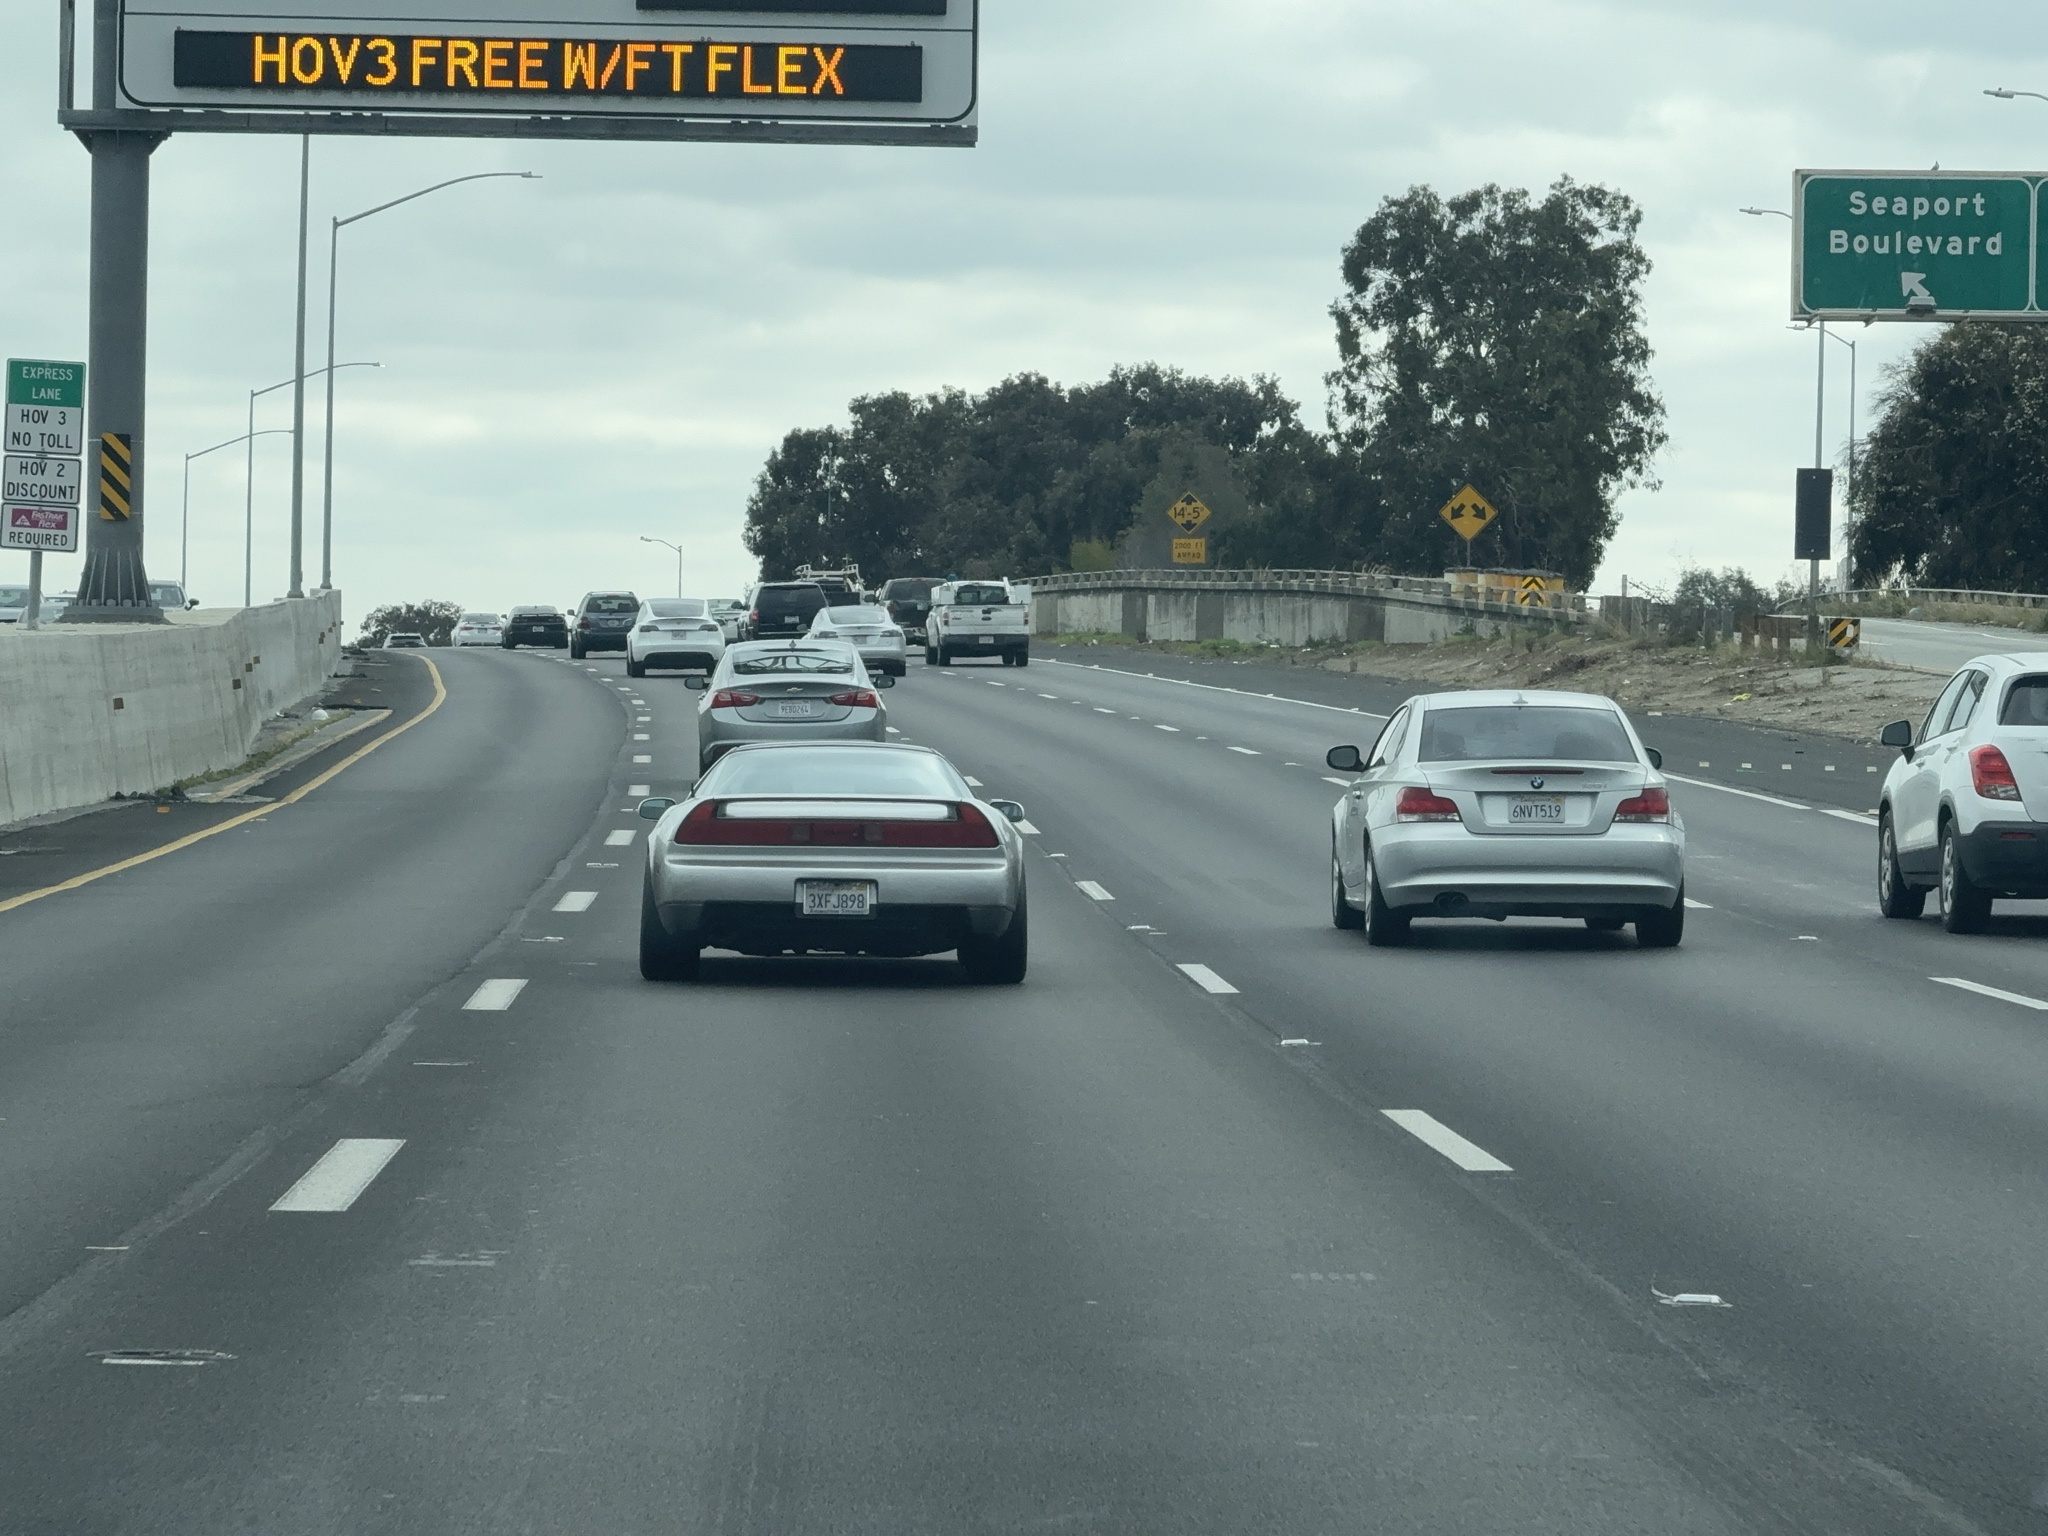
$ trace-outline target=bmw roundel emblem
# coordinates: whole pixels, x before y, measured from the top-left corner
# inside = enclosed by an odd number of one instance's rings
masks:
[[[1545,780],[1542,776],[1531,777],[1530,784],[1531,789],[1540,790],[1545,786]]]

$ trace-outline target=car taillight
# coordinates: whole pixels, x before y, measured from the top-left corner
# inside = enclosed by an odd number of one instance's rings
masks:
[[[1651,787],[1623,801],[1617,809],[1614,818],[1615,822],[1649,823],[1670,821],[1670,805],[1667,789],[1660,787]]]
[[[1395,809],[1395,819],[1400,822],[1436,822],[1457,821],[1461,819],[1456,803],[1423,787],[1409,787],[1402,790]]]
[[[841,692],[830,696],[828,702],[834,705],[849,708],[863,708],[872,709],[881,707],[878,695],[870,690],[856,689]]]
[[[752,707],[761,704],[761,696],[739,690],[721,689],[712,694],[709,707],[715,709]]]
[[[589,629],[592,627],[591,620],[587,617],[581,617],[578,622],[579,629]]]
[[[1986,745],[1972,749],[1969,754],[1973,785],[1978,796],[2005,801],[2019,801],[2021,797],[2010,763],[1997,746]]]
[[[760,614],[758,608],[750,610],[748,616],[748,622],[752,624],[758,624],[760,619]]]
[[[697,846],[802,847],[995,848],[1001,843],[994,826],[978,808],[965,802],[947,807],[951,813],[945,820],[832,820],[728,816],[724,802],[707,802],[694,808],[677,829],[676,844]]]

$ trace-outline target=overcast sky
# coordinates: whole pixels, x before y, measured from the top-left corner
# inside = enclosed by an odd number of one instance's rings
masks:
[[[674,558],[639,535],[684,542],[692,592],[737,594],[754,570],[741,541],[745,499],[766,454],[790,427],[842,421],[850,397],[888,389],[983,388],[1026,369],[1073,384],[1146,359],[1205,374],[1271,373],[1321,423],[1340,247],[1382,197],[1422,182],[1448,193],[1490,181],[1541,189],[1562,173],[1622,188],[1644,207],[1654,376],[1670,411],[1660,490],[1632,493],[1597,588],[1669,580],[1689,562],[1789,573],[1792,470],[1813,455],[1814,338],[1787,330],[1789,224],[1735,209],[1788,206],[1794,167],[2048,169],[2048,103],[1986,99],[1984,86],[2048,89],[2036,8],[1997,4],[1463,0],[984,0],[981,147],[970,151],[314,141],[314,226],[450,175],[532,169],[544,180],[474,183],[367,222],[343,235],[341,357],[384,363],[339,376],[336,578],[354,618],[384,600],[437,596],[499,611],[516,602],[569,603],[597,584],[672,591]],[[298,140],[187,135],[155,154],[147,499],[151,575],[178,574],[182,455],[242,433],[248,391],[290,376]],[[84,357],[87,155],[54,125],[55,0],[0,0],[0,155],[7,239],[0,246],[0,352]],[[243,461],[235,448],[191,465],[190,590],[209,605],[241,600]],[[256,600],[285,591],[289,440],[260,439],[254,484]],[[1862,401],[1923,328],[1858,330]],[[1847,349],[1829,344],[1829,454],[1847,435]],[[259,427],[289,424],[288,390],[262,404]],[[52,557],[48,586],[75,585],[77,557]],[[318,435],[309,438],[309,511],[317,513]],[[0,580],[24,578],[27,556],[0,552]],[[324,295],[324,241],[316,236],[315,296]]]

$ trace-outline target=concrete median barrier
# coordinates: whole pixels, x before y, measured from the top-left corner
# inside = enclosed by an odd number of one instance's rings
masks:
[[[190,777],[234,766],[245,758],[266,718],[321,690],[338,665],[342,624],[339,592],[248,609],[201,610],[173,616],[170,625],[49,626],[30,631],[0,625],[0,825],[121,795],[148,794]]]

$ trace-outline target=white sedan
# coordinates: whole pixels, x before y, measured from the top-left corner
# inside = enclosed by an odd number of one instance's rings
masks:
[[[907,676],[905,632],[890,616],[885,609],[873,604],[823,607],[813,618],[809,632],[810,638],[840,640],[854,647],[871,673]]]
[[[643,600],[628,637],[627,673],[642,678],[651,667],[711,672],[725,656],[727,642],[722,627],[704,599],[677,598]]]
[[[465,613],[453,629],[452,644],[457,647],[489,645],[495,647],[502,647],[505,630],[504,622],[501,616],[489,613]]]

